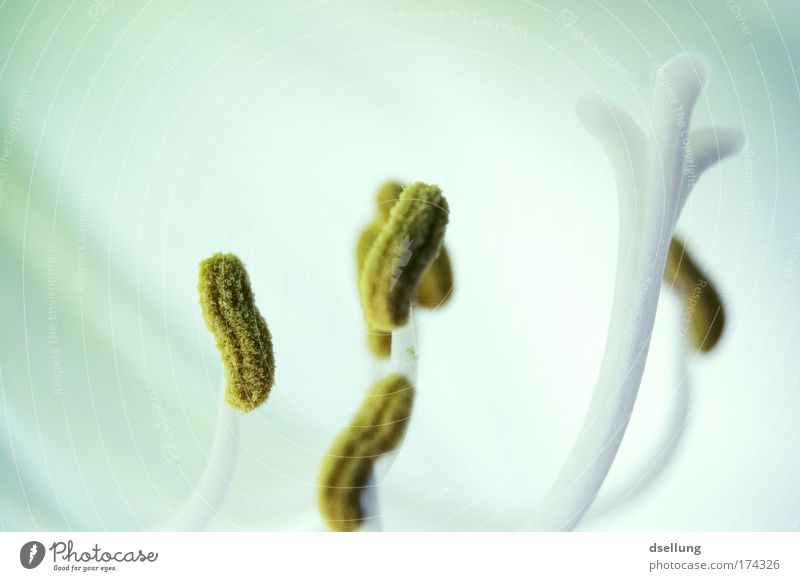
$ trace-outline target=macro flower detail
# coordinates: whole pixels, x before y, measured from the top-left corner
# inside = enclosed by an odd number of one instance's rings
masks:
[[[247,271],[239,258],[233,254],[217,253],[200,263],[198,287],[201,307],[207,327],[213,334],[225,368],[224,403],[220,403],[214,438],[205,468],[192,493],[176,512],[154,527],[159,530],[202,530],[213,516],[225,497],[235,470],[239,451],[240,415],[253,410],[265,402],[273,386],[275,365],[271,336],[265,321],[256,307]]]
[[[356,262],[362,308],[369,330],[369,345],[375,355],[381,357],[391,356],[389,375],[375,384],[367,393],[360,409],[349,425],[335,440],[323,463],[318,490],[320,511],[330,528],[337,531],[380,530],[378,514],[378,491],[381,477],[387,473],[393,456],[389,454],[397,449],[410,419],[417,373],[416,330],[413,321],[412,304],[420,279],[440,277],[441,271],[430,272],[429,267],[440,256],[449,209],[439,187],[416,183],[403,189],[395,182],[387,182],[377,193],[377,215],[374,221],[361,232],[356,248]],[[386,469],[375,469],[379,460],[387,460],[380,465]],[[434,288],[442,288],[445,282],[433,283]],[[447,274],[452,279],[448,261]]]
[[[672,286],[684,302],[684,315],[687,325],[687,338],[692,347],[698,351],[707,352],[713,349],[721,338],[725,323],[725,313],[722,301],[714,286],[699,268],[681,240],[674,236],[670,246],[663,280]]]
[[[365,317],[370,327],[379,331],[387,332],[403,326],[408,322],[412,302],[423,274],[439,254],[448,219],[449,209],[446,201],[439,188],[418,182],[405,188],[397,201],[392,207],[387,220],[365,257],[359,281],[360,294]],[[405,238],[410,241],[410,255],[401,272],[397,272],[396,252]]]
[[[270,333],[265,321],[256,307],[247,272],[242,262],[233,254],[218,253],[201,262],[198,287],[203,315],[208,328],[214,336],[225,366],[226,386],[226,401],[232,406],[243,412],[252,411],[266,400],[274,382],[275,364]]]
[[[439,254],[424,271],[417,287],[415,303],[424,308],[434,309],[444,305],[453,293],[453,277],[451,263],[446,245],[442,242]],[[403,191],[403,186],[395,181],[388,181],[380,187],[376,195],[376,214],[372,222],[361,231],[356,246],[356,269],[359,286],[367,256],[389,218],[392,209]],[[387,358],[391,353],[391,333],[370,328],[367,334],[367,346],[376,358]],[[406,238],[400,242],[404,251],[401,257],[396,256],[399,248],[395,248],[395,254],[392,265],[394,275],[390,283],[391,291],[412,255],[411,241]]]
[[[367,518],[378,518],[370,513],[370,508],[364,496],[373,474],[375,462],[384,455],[396,449],[403,437],[410,417],[414,396],[414,388],[405,376],[392,374],[377,382],[367,393],[360,408],[349,425],[334,441],[322,466],[318,489],[318,499],[321,513],[332,530],[348,532],[358,530]]]
[[[621,107],[600,96],[584,96],[577,105],[578,118],[605,150],[613,169],[619,194],[619,243],[613,305],[603,358],[594,393],[582,427],[572,450],[534,519],[533,527],[545,530],[571,530],[577,525],[594,500],[611,467],[631,416],[643,374],[659,297],[659,281],[666,265],[667,255],[677,219],[690,191],[704,169],[740,148],[745,140],[739,131],[706,129],[691,133],[689,127],[693,109],[707,79],[707,64],[698,56],[683,54],[664,64],[656,76],[649,137]]]
[[[676,570],[677,561],[730,560],[694,533],[748,532],[750,552],[729,557],[782,559],[779,574],[792,575],[778,544],[757,531],[800,531],[800,368],[800,163],[800,2],[573,2],[466,3],[452,6],[311,2],[90,2],[1,2],[0,111],[0,321],[0,530],[8,531],[9,579],[28,565],[43,570],[92,549],[162,551],[159,560],[189,576],[221,568],[301,577],[418,574],[427,569],[390,539],[366,535],[320,541],[349,544],[355,552],[275,551],[274,536],[295,532],[437,532],[581,531],[599,533],[674,531],[646,541],[658,548],[703,540],[702,555],[633,548],[632,559]],[[453,576],[546,567],[492,534],[445,565]],[[396,445],[379,444],[390,403],[370,392],[392,376],[409,388]],[[620,574],[619,551],[595,551],[602,559],[564,559],[544,551],[568,579]],[[159,539],[180,542],[180,531],[207,532],[225,544],[177,562]],[[81,533],[71,557],[49,547]],[[386,559],[360,545],[391,543]],[[136,532],[143,541],[114,547],[124,532]],[[372,405],[384,408],[354,428],[351,424]],[[151,576],[155,566],[122,566]]]
[[[595,504],[591,507],[590,517],[596,517],[617,509],[638,496],[659,478],[674,459],[689,422],[689,414],[691,398],[689,364],[697,352],[704,353],[711,351],[718,343],[723,331],[725,318],[723,303],[714,286],[702,272],[687,251],[684,244],[678,236],[674,236],[671,242],[662,283],[671,288],[682,302],[681,333],[687,339],[678,343],[678,367],[676,375],[679,383],[674,390],[672,408],[665,429],[646,458],[625,484],[608,493],[603,489],[603,501]]]
[[[395,204],[399,199],[404,189],[402,184],[393,180],[389,180],[381,186],[375,196],[376,202],[376,216],[374,224],[383,225],[389,217],[391,211]]]
[[[379,233],[382,227],[382,222],[375,221],[363,229],[358,239],[356,247],[356,269],[359,279],[367,255]],[[391,352],[391,333],[377,331],[373,329],[368,329],[367,336],[367,346],[376,358],[386,358],[390,356]],[[385,215],[388,217],[388,208]]]
[[[451,262],[446,247],[443,243],[440,253],[427,269],[420,281],[415,302],[423,308],[433,309],[441,306],[447,302],[452,294],[454,286]]]

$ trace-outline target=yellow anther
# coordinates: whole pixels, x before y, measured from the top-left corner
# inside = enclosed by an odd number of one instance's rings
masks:
[[[377,382],[368,392],[360,408],[349,425],[335,440],[322,466],[318,490],[318,500],[322,515],[332,530],[348,532],[357,530],[367,516],[362,505],[362,494],[369,481],[375,461],[381,456],[395,449],[404,435],[411,412],[415,389],[403,375],[393,374]]]
[[[274,382],[275,365],[270,332],[263,318],[256,307],[247,272],[243,263],[233,254],[217,253],[200,263],[198,288],[203,315],[207,327],[214,337],[224,363],[226,382],[226,401],[232,406],[244,412],[250,411],[262,404],[267,398]]]
[[[391,211],[387,220],[365,258],[359,284],[362,306],[367,322],[373,329],[388,332],[407,323],[411,305],[424,272],[439,254],[447,223],[449,210],[446,200],[438,187],[418,182],[404,189]]]
[[[362,232],[357,243],[356,250],[356,264],[358,276],[360,277],[366,257],[375,240],[380,232],[382,226],[381,222],[375,221],[366,227]],[[368,329],[367,336],[367,345],[375,357],[380,358],[388,358],[391,353],[391,334],[374,330],[375,329]],[[381,189],[381,191],[387,188],[388,184]]]
[[[453,282],[452,269],[448,253],[444,244],[442,244],[441,250],[438,256],[427,269],[423,275],[418,288],[416,298],[416,303],[425,308],[431,309],[436,308],[444,304],[449,298],[453,290]]]
[[[385,222],[376,220],[363,229],[356,244],[356,261],[357,273],[359,280],[368,254],[379,234]]]
[[[368,347],[375,357],[384,359],[389,357],[391,353],[392,337],[391,333],[373,330],[368,330],[367,335],[367,343]]]
[[[452,268],[445,244],[443,242],[441,251],[439,255],[423,274],[416,297],[416,303],[423,307],[431,309],[439,307],[446,303],[452,294],[453,286]],[[391,209],[399,198],[403,190],[402,185],[395,181],[387,181],[378,191],[376,195],[377,213],[376,220],[366,228],[359,240],[358,255],[365,257],[367,251],[388,218]],[[363,257],[359,265],[359,274],[363,263]]]
[[[391,209],[399,198],[403,190],[403,186],[399,182],[393,181],[388,181],[381,186],[376,195],[376,210],[377,218],[376,222],[383,223],[388,219]]]
[[[452,268],[447,250],[443,242],[439,255],[424,272],[417,289],[416,303],[425,308],[433,309],[444,305],[452,294],[453,284]],[[359,281],[367,255],[388,219],[390,212],[404,189],[397,181],[389,181],[381,186],[376,195],[376,218],[362,230],[356,245],[356,264]],[[367,344],[371,352],[378,358],[388,358],[391,352],[391,334],[368,328]]]
[[[664,281],[673,286],[684,300],[684,311],[683,320],[688,324],[688,339],[692,347],[703,352],[708,352],[717,344],[723,332],[725,323],[725,313],[721,298],[708,278],[695,263],[682,242],[678,237],[674,237],[671,242],[664,274]]]

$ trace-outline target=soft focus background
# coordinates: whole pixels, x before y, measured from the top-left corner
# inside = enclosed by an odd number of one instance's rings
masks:
[[[372,218],[374,192],[385,178],[440,183],[453,209],[447,237],[458,285],[452,301],[438,312],[419,312],[421,363],[418,401],[407,438],[381,493],[386,528],[394,530],[524,530],[574,441],[595,383],[610,311],[616,252],[617,206],[615,185],[605,155],[577,121],[573,104],[586,91],[606,93],[646,125],[656,63],[687,49],[705,54],[713,71],[694,123],[739,126],[749,136],[746,151],[712,169],[698,182],[678,228],[725,295],[730,324],[718,351],[689,362],[692,403],[686,434],[672,464],[647,493],[603,518],[583,521],[582,530],[800,530],[800,265],[800,4],[795,0],[507,1],[185,1],[75,0],[63,2],[4,0],[0,10],[0,529],[142,529],[175,510],[201,472],[212,440],[222,367],[197,305],[197,262],[215,251],[236,251],[248,265],[259,305],[271,328],[276,349],[277,383],[268,404],[243,419],[240,462],[230,491],[210,529],[320,529],[314,494],[319,465],[333,437],[348,421],[381,366],[368,356],[355,282],[353,248],[359,229]],[[609,490],[640,470],[672,414],[677,386],[680,304],[665,291],[639,402],[608,486]]]

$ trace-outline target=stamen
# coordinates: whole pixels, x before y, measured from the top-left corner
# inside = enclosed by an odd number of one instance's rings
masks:
[[[205,322],[215,339],[225,367],[224,403],[220,402],[215,434],[208,460],[201,477],[191,495],[173,515],[157,526],[157,530],[201,530],[215,514],[225,497],[233,475],[238,457],[240,412],[249,412],[265,402],[273,385],[275,365],[271,337],[265,321],[256,307],[247,272],[242,262],[233,254],[217,253],[200,263],[198,287],[200,302]]]
[[[453,279],[451,262],[445,244],[442,243],[440,252],[424,272],[418,286],[415,300],[422,308],[433,309],[443,306],[451,297],[453,290]],[[402,185],[395,181],[389,181],[381,186],[376,195],[376,218],[362,230],[356,245],[356,268],[359,284],[367,256],[387,221],[393,207],[399,199],[403,189]],[[367,345],[375,357],[385,359],[391,355],[391,334],[368,327],[367,336]]]
[[[406,188],[392,208],[387,221],[366,256],[359,283],[362,306],[368,324],[374,329],[387,332],[407,324],[413,296],[414,297],[423,274],[439,253],[448,219],[449,207],[439,188],[418,182]]]
[[[721,299],[714,286],[697,265],[681,240],[677,237],[673,237],[670,247],[663,277],[665,282],[672,285],[682,298],[684,303],[684,315],[688,320],[688,341],[693,348],[702,352],[708,352],[715,347],[722,335],[725,323],[725,313]]]
[[[349,532],[357,530],[369,519],[373,517],[367,510],[365,496],[377,459],[397,448],[403,437],[411,412],[414,394],[414,388],[407,378],[398,374],[393,374],[379,381],[369,390],[359,410],[353,418],[350,425],[335,440],[323,464],[318,488],[320,509],[331,530]]]
[[[203,315],[208,328],[214,336],[224,364],[226,380],[226,401],[240,411],[249,412],[263,403],[267,398],[274,382],[275,365],[270,332],[264,319],[256,307],[247,272],[242,262],[233,254],[218,253],[201,262],[198,287]]]
[[[415,302],[424,308],[433,309],[444,305],[449,299],[453,291],[453,281],[452,268],[446,246],[443,242],[440,253],[425,271],[420,281]],[[389,181],[380,188],[376,196],[377,212],[376,220],[367,228],[373,230],[374,234],[369,242],[371,246],[383,225],[388,219],[391,210],[399,198],[403,188],[397,181]],[[363,250],[365,256],[369,248]],[[361,264],[358,272],[361,273]],[[362,236],[368,233],[365,231]],[[359,254],[363,251],[359,249]],[[377,226],[377,230],[373,229]]]
[[[392,377],[401,378],[410,386],[416,383],[418,356],[412,304],[413,297],[429,308],[437,307],[448,299],[452,289],[452,273],[448,256],[443,247],[443,239],[449,211],[447,203],[438,187],[417,183],[402,190],[398,182],[388,182],[377,193],[377,215],[374,222],[362,231],[356,246],[356,263],[361,301],[368,327],[368,344],[373,354],[381,358],[391,356]],[[323,514],[335,530],[352,530],[356,528],[381,530],[377,514],[379,482],[388,471],[395,456],[385,454],[377,471],[374,458],[341,468],[342,478],[358,491],[357,495],[321,494]],[[350,442],[344,434],[333,446],[353,446],[347,453],[363,455],[359,441]],[[362,514],[373,514],[365,525]],[[403,418],[403,431],[409,418],[407,413]],[[367,486],[371,494],[360,494]]]

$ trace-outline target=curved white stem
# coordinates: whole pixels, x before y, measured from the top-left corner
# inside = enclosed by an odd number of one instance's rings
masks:
[[[666,257],[666,251],[658,252],[659,248],[666,250],[669,240],[655,239],[655,243],[643,244],[643,252],[619,277],[604,356],[595,391],[578,438],[566,463],[545,501],[536,521],[536,528],[547,530],[572,530],[594,499],[610,469],[630,418],[643,373],[658,299],[656,276],[650,270],[662,271]]]
[[[685,148],[688,144],[688,128],[692,110],[705,82],[706,70],[704,63],[695,57],[683,55],[664,65],[657,76],[653,100],[652,135],[647,144],[645,158],[641,157],[641,131],[637,131],[635,122],[620,108],[600,99],[588,98],[579,103],[578,114],[585,126],[603,145],[612,162],[619,189],[620,228],[618,262],[613,306],[602,363],[594,393],[577,440],[565,464],[534,518],[533,528],[540,530],[573,530],[593,502],[611,467],[630,419],[642,377],[657,308],[660,281],[681,202]]]
[[[170,518],[157,526],[156,530],[198,531],[203,529],[215,514],[221,505],[230,486],[237,460],[239,447],[239,425],[241,413],[225,402],[224,397],[220,404],[215,434],[208,460],[201,477],[189,498],[183,504]]]
[[[681,443],[688,420],[690,401],[690,388],[688,376],[688,363],[692,355],[684,341],[679,341],[678,365],[679,383],[676,392],[671,419],[653,450],[647,456],[648,460],[637,473],[616,489],[608,493],[603,489],[598,500],[588,512],[587,517],[592,519],[602,517],[626,504],[638,496],[657,480],[669,465]]]
[[[644,136],[635,123],[621,108],[600,98],[587,98],[579,104],[578,113],[585,125],[604,146],[613,166],[621,198],[635,194],[637,185],[643,181],[643,165],[638,153],[645,148]],[[675,220],[679,216],[691,190],[704,171],[719,161],[740,151],[745,143],[744,135],[738,129],[705,127],[689,132],[686,140],[688,118],[681,126],[685,151],[675,211]],[[691,355],[689,348],[681,342],[679,358],[682,379],[671,426],[663,446],[657,450],[654,462],[640,478],[610,496],[600,507],[591,511],[593,516],[599,516],[627,502],[645,490],[668,465],[681,440],[688,413],[690,391],[687,363]],[[674,85],[662,79],[662,84],[673,94]],[[684,90],[682,94],[691,96],[692,92]],[[682,101],[676,110],[686,106]],[[635,213],[628,220],[635,221]],[[625,259],[621,252],[619,260]],[[692,66],[693,71],[701,67]]]

